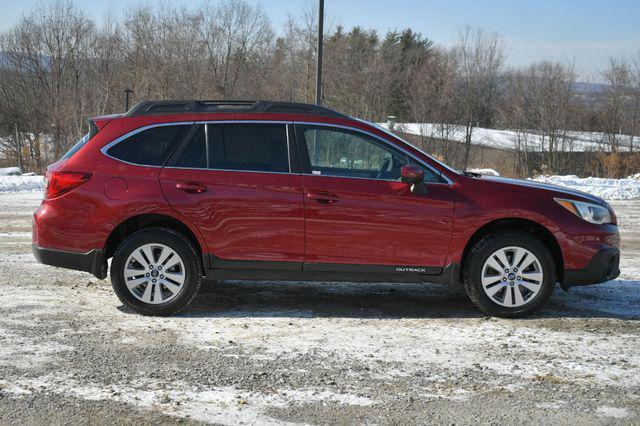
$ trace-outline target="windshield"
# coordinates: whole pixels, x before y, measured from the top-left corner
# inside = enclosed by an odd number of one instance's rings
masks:
[[[407,141],[385,128],[375,123],[360,119],[356,118],[355,119],[368,125],[372,126],[388,135],[393,137],[411,146],[418,151],[433,161],[447,170],[456,174],[460,174],[461,172],[451,167],[428,154],[423,151],[419,148]]]
[[[67,159],[71,157],[87,143],[89,139],[89,133],[87,133],[68,151],[62,156],[61,160]]]

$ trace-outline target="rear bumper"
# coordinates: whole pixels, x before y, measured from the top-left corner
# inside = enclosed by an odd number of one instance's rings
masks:
[[[619,276],[620,272],[619,268],[620,252],[617,248],[611,248],[598,251],[592,258],[584,269],[574,270],[564,270],[564,279],[562,285],[564,289],[574,286],[578,286],[596,284],[614,279]]]
[[[32,249],[35,257],[40,263],[47,265],[88,272],[100,279],[106,278],[107,274],[107,267],[106,260],[103,255],[102,250],[95,249],[85,253],[78,253],[40,247],[33,243]]]

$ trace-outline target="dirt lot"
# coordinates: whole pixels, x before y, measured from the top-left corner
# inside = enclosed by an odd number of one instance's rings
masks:
[[[108,283],[86,274],[38,265],[30,253],[30,213],[39,202],[39,193],[0,194],[0,423],[165,423],[170,422],[239,424],[326,423],[439,423],[640,424],[640,201],[613,202],[621,224],[623,243],[622,276],[618,280],[595,287],[573,289],[569,295],[558,289],[548,308],[535,318],[524,320],[491,319],[480,315],[468,301],[433,285],[230,282],[204,288],[192,309],[174,318],[145,318],[123,309]]]

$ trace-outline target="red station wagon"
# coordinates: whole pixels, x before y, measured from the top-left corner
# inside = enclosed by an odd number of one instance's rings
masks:
[[[204,279],[412,282],[445,283],[464,292],[486,314],[510,317],[527,315],[548,301],[557,283],[564,288],[607,281],[619,275],[619,236],[614,212],[604,200],[588,194],[549,185],[455,171],[378,126],[318,106],[283,102],[205,101],[148,101],[139,103],[125,114],[90,119],[90,132],[48,170],[45,198],[33,215],[33,250],[37,259],[44,264],[86,271],[103,280],[111,257],[110,274],[114,290],[123,303],[143,314],[170,315],[184,308],[194,299]]]

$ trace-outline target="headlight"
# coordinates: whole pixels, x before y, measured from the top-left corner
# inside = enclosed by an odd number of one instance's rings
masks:
[[[612,223],[612,218],[609,209],[601,205],[590,203],[567,199],[553,198],[557,203],[577,216],[591,223],[598,224],[605,224]]]

